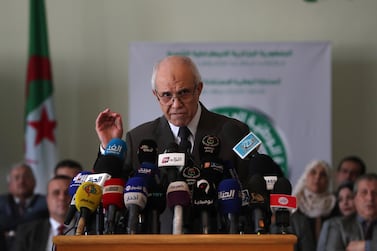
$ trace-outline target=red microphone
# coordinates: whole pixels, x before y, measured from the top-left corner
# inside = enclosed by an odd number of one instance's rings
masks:
[[[295,196],[291,196],[292,188],[291,184],[287,178],[283,177],[279,177],[275,183],[271,194],[270,195],[270,205],[271,209],[275,212],[275,218],[276,224],[280,229],[280,233],[283,234],[287,233],[287,228],[290,224],[290,209],[295,209],[297,206],[297,200]]]
[[[115,227],[117,212],[125,207],[123,199],[124,185],[125,181],[121,178],[112,178],[105,181],[103,189],[103,193],[102,200],[103,206],[106,211],[106,234],[115,234]]]

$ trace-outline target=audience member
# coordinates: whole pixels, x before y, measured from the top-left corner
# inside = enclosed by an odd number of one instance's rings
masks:
[[[351,182],[345,182],[339,186],[336,194],[337,200],[337,205],[339,209],[339,213],[341,213],[337,216],[334,216],[328,219],[324,222],[322,227],[321,230],[319,240],[317,246],[317,251],[323,251],[325,248],[327,242],[329,227],[332,223],[331,222],[339,220],[339,217],[349,216],[355,213],[356,209],[354,204],[353,183]]]
[[[35,194],[34,191],[36,184],[36,180],[31,167],[24,163],[19,163],[12,167],[7,177],[8,187],[8,193],[6,194],[0,195],[0,231],[5,237],[7,249],[5,250],[13,250],[14,239],[17,234],[16,229],[19,224],[43,217],[48,216],[48,212],[45,195]]]
[[[154,120],[141,125],[128,132],[126,136],[127,148],[127,155],[125,169],[126,177],[139,167],[137,153],[137,149],[140,143],[144,139],[152,139],[157,143],[159,153],[162,153],[173,142],[178,143],[185,142],[185,151],[187,150],[192,154],[194,163],[199,167],[200,161],[200,143],[205,135],[213,135],[219,137],[221,142],[221,146],[219,155],[223,159],[229,161],[238,163],[233,163],[237,170],[242,183],[246,184],[248,177],[248,172],[247,161],[242,161],[232,150],[234,143],[241,139],[234,136],[228,136],[231,134],[223,129],[225,124],[229,125],[239,132],[240,135],[246,135],[249,131],[248,126],[240,121],[221,115],[211,112],[199,101],[200,96],[203,89],[203,83],[197,67],[189,57],[175,55],[167,57],[158,62],[153,69],[152,78],[152,91],[164,115]],[[97,116],[96,123],[96,130],[101,143],[102,148],[107,146],[108,142],[113,138],[121,138],[123,135],[123,129],[121,115],[106,109]],[[161,225],[162,233],[167,233],[171,232],[171,215],[169,207],[162,216]],[[230,141],[229,137],[236,138]],[[187,132],[185,137],[182,132]]]
[[[314,250],[315,250],[317,241],[321,230],[322,223],[330,214],[335,205],[336,201],[335,196],[331,193],[329,188],[330,184],[330,166],[324,161],[320,160],[316,160],[309,163],[306,167],[304,172],[298,181],[294,189],[293,193],[297,198],[297,210],[292,215],[293,219],[297,217],[302,218],[302,215],[309,220],[310,227],[307,231],[312,235],[315,242]]]
[[[83,171],[83,169],[82,165],[78,162],[74,160],[69,159],[65,159],[60,161],[56,164],[54,171],[55,176],[60,175],[65,175],[69,177],[73,178],[79,173]]]
[[[362,159],[356,156],[346,156],[339,162],[335,176],[336,188],[341,184],[342,184],[347,181],[352,182],[353,182],[361,175],[365,174],[366,170],[366,166]]]
[[[68,234],[64,232],[69,231],[69,234],[73,234],[73,223],[69,226],[65,226],[64,223],[65,217],[68,210],[71,198],[70,198],[68,190],[71,182],[71,178],[67,176],[61,175],[59,176],[55,176],[48,182],[47,189],[47,194],[46,196],[49,214],[49,217],[47,217],[32,221],[18,226],[14,250],[19,251],[52,250],[53,243],[52,240],[53,236],[60,234]]]
[[[354,202],[356,210],[356,213],[340,218],[336,221],[332,221],[329,227],[326,245],[324,250],[327,251],[342,250],[365,251],[372,251],[377,250],[377,174],[373,173],[361,175],[355,182],[354,187]]]

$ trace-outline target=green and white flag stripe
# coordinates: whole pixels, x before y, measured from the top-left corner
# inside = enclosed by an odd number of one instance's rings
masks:
[[[56,125],[53,102],[53,91],[51,67],[49,56],[48,38],[44,0],[30,0],[29,57],[27,71],[26,88],[25,92],[26,96],[25,107],[25,160],[34,170],[37,181],[36,192],[45,193],[47,181],[51,176],[57,160],[57,154],[55,133]]]

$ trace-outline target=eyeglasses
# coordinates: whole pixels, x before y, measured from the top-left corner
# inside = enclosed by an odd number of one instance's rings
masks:
[[[160,102],[165,105],[168,105],[172,103],[174,99],[178,99],[180,102],[185,103],[191,101],[194,95],[196,90],[196,86],[192,89],[188,89],[186,88],[179,91],[174,94],[170,92],[164,92],[160,94],[156,89],[155,92],[157,95]]]

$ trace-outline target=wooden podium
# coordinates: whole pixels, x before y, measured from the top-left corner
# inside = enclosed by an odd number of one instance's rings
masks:
[[[128,250],[135,251],[202,251],[261,251],[293,251],[297,238],[296,236],[291,234],[281,235],[268,234],[264,235],[253,235],[249,234],[241,235],[220,234],[200,235],[193,234],[179,235],[152,235],[139,234],[135,235],[105,235],[57,236],[52,239],[54,243],[57,251],[120,251]]]

